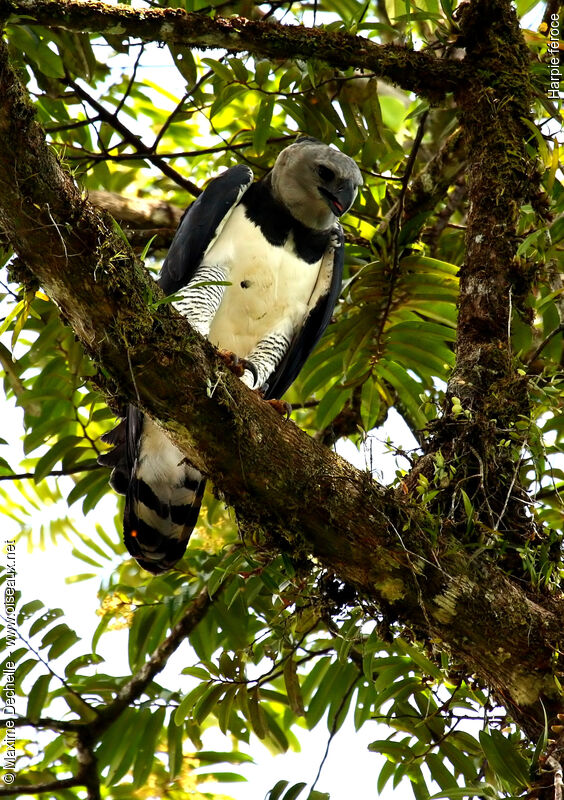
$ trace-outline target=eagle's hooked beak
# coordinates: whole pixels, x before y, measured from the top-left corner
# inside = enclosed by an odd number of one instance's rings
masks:
[[[357,189],[352,181],[346,180],[330,190],[324,187],[319,186],[319,192],[323,195],[333,214],[338,217],[344,214],[352,205],[356,196]]]

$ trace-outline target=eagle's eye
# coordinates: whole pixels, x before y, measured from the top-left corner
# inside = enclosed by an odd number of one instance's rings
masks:
[[[334,171],[327,167],[323,165],[319,165],[317,169],[320,177],[324,182],[328,183],[334,180],[335,176]]]

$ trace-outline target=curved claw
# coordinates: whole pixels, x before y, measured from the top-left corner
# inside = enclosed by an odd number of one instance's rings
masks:
[[[288,421],[292,412],[292,407],[290,403],[277,399],[270,399],[266,401],[266,402]]]
[[[258,370],[253,362],[246,359],[241,359],[240,362],[243,366],[244,370],[248,371],[252,374],[254,381],[254,387],[258,385],[259,377]]]
[[[229,370],[233,372],[237,377],[242,378],[246,370],[253,376],[255,387],[258,382],[259,377],[257,368],[253,362],[244,358],[240,358],[237,354],[231,351],[223,350],[219,350],[219,354],[222,359]]]

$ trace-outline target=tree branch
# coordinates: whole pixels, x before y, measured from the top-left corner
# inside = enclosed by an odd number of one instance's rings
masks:
[[[120,690],[116,698],[99,712],[96,720],[87,725],[91,736],[98,737],[106,730],[131,703],[140,697],[156,675],[164,669],[169,658],[202,620],[217,596],[211,597],[205,587],[192,601],[178,622],[173,627],[168,637],[161,643],[143,666]],[[222,591],[228,582],[224,582],[218,592]]]
[[[286,59],[290,56],[321,60],[340,68],[354,67],[373,72],[376,76],[437,101],[455,88],[465,76],[465,66],[459,61],[437,59],[430,51],[414,51],[398,45],[378,45],[363,37],[301,26],[282,25],[272,20],[267,23],[235,16],[211,18],[199,13],[188,13],[181,9],[134,9],[127,6],[84,2],[80,0],[0,0],[0,15],[21,14],[21,20],[13,17],[9,22],[28,25],[32,22],[78,32],[87,32],[137,38],[143,41],[157,41],[201,48],[218,48],[233,51],[249,51],[258,56]]]
[[[78,775],[70,778],[45,782],[36,784],[23,784],[4,786],[0,786],[0,796],[13,797],[15,793],[23,795],[28,795],[59,792],[66,789],[84,785],[82,777]]]
[[[88,800],[100,800],[100,791],[94,746],[103,734],[118,718],[129,705],[140,697],[157,674],[163,670],[171,656],[202,620],[217,596],[229,582],[225,581],[212,599],[206,587],[202,589],[190,604],[165,640],[160,644],[147,661],[118,692],[116,698],[101,709],[92,709],[96,717],[85,722],[43,719],[33,722],[23,717],[14,722],[19,727],[28,724],[34,727],[76,733],[77,759],[79,766],[76,776],[67,779],[32,785],[11,785],[7,788],[0,787],[0,796],[18,794],[38,794],[58,791],[76,786],[86,786]]]
[[[162,173],[195,197],[201,193],[201,189],[185,178],[143,142],[141,138],[133,134],[126,125],[121,122],[118,116],[119,108],[114,112],[109,111],[97,100],[88,93],[75,81],[68,78],[66,82],[77,96],[90,105],[97,113],[98,118],[107,123],[122,136],[124,140],[135,149],[138,158],[143,158],[160,169]]]
[[[76,466],[71,468],[59,470],[54,470],[45,475],[45,477],[56,477],[67,476],[84,472],[98,470],[104,468],[96,462]],[[0,481],[35,479],[35,472],[27,472],[25,473],[17,473],[0,475]]]
[[[6,45],[0,46],[0,224],[21,259],[36,276],[105,375],[99,379],[110,402],[134,402],[159,421],[196,467],[212,478],[235,510],[245,529],[275,545],[301,555],[309,554],[385,609],[388,616],[453,649],[495,691],[524,730],[535,738],[544,728],[543,705],[550,719],[563,707],[554,677],[554,652],[561,646],[564,633],[564,601],[559,597],[530,596],[486,558],[472,558],[444,524],[438,541],[427,532],[425,510],[416,502],[378,486],[372,479],[302,433],[293,423],[282,420],[277,413],[229,372],[211,345],[194,332],[173,308],[161,305],[152,313],[146,301],[160,292],[110,226],[82,196],[47,146],[24,92],[8,62]],[[131,687],[115,701],[122,707],[136,689]]]
[[[97,190],[90,190],[88,194],[89,199],[95,206],[108,212],[117,220],[138,230],[144,230],[151,231],[156,229],[168,232],[167,243],[169,244],[184,212],[183,208],[164,201],[160,201],[147,197],[142,198],[123,195],[113,192]]]

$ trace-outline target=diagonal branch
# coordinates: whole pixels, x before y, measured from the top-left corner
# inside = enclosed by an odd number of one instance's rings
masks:
[[[153,149],[145,145],[140,137],[133,134],[126,125],[122,123],[118,116],[119,108],[114,112],[109,111],[97,100],[87,92],[74,80],[67,78],[66,83],[72,88],[73,92],[96,111],[98,118],[106,122],[122,135],[123,139],[135,149],[137,157],[144,158],[160,170],[164,174],[195,197],[202,192],[193,182],[185,178],[181,174],[155,153]]]
[[[0,796],[13,795],[14,791],[20,794],[37,794],[60,791],[76,786],[86,786],[88,800],[100,800],[100,791],[94,747],[102,735],[118,718],[129,705],[140,697],[158,673],[164,669],[170,657],[184,640],[190,635],[205,616],[218,594],[212,598],[205,587],[192,601],[179,620],[173,627],[169,635],[156,649],[144,665],[122,687],[113,701],[100,709],[92,709],[96,717],[85,722],[43,719],[34,722],[23,717],[14,722],[18,727],[28,724],[35,727],[76,733],[77,760],[79,767],[76,775],[67,779],[31,785],[11,785],[7,788],[0,786]],[[225,581],[219,591],[220,593],[229,583]]]
[[[191,603],[178,622],[173,627],[168,637],[161,643],[143,666],[120,690],[116,698],[99,712],[96,720],[88,725],[90,735],[98,737],[106,730],[131,703],[140,697],[157,674],[163,670],[170,657],[197,626],[205,616],[218,594],[211,598],[205,586]],[[228,581],[225,581],[219,591],[226,587]]]
[[[430,51],[414,51],[398,45],[378,45],[363,37],[301,26],[282,25],[272,20],[266,24],[259,20],[249,20],[241,17],[211,18],[199,13],[188,13],[181,9],[134,9],[128,6],[86,2],[79,0],[0,0],[0,15],[20,15],[9,22],[29,25],[31,21],[41,25],[54,26],[71,31],[115,35],[117,31],[125,37],[202,48],[217,48],[232,51],[250,51],[256,55],[286,60],[290,57],[315,58],[341,68],[356,67],[436,101],[455,89],[465,77],[465,68],[462,62],[437,59]]]

